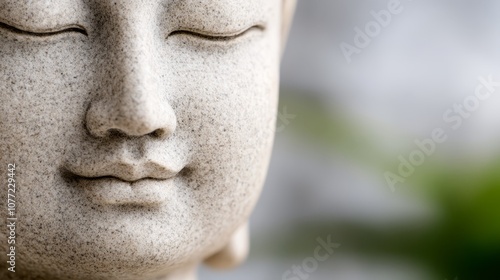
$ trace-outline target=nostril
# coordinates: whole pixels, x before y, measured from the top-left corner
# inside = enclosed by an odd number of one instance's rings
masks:
[[[160,128],[161,129],[157,129],[149,134],[151,135],[151,136],[155,138],[164,138],[167,134],[167,133],[166,129]]]
[[[126,133],[123,131],[119,129],[109,129],[106,134],[107,134],[106,136],[110,138],[124,138],[128,137]]]
[[[122,130],[118,129],[109,129],[106,133],[105,137],[113,139],[126,138],[130,138],[141,137],[141,135],[133,135]],[[154,138],[163,138],[167,135],[167,131],[164,129],[157,129],[153,131],[143,135],[147,135],[150,136]]]
[[[154,100],[148,100],[136,105],[130,110],[132,98],[128,94],[124,96],[122,102],[113,102],[109,99],[103,99],[93,102],[87,111],[84,122],[87,130],[91,136],[99,138],[106,137],[116,139],[133,138],[147,136],[153,139],[165,139],[175,131],[177,124],[175,113],[168,103],[159,104]]]

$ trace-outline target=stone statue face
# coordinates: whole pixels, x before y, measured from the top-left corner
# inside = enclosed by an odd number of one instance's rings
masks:
[[[5,176],[8,163],[16,163],[17,237],[17,277],[30,277],[74,279],[126,279],[156,277],[196,264],[222,249],[237,229],[245,223],[258,197],[265,176],[272,144],[277,110],[278,84],[282,29],[282,0],[149,0],[0,0],[0,165]],[[1,192],[2,213],[6,208],[6,191]],[[2,253],[7,250],[7,242],[1,242]],[[2,254],[2,267],[5,271],[6,255]]]

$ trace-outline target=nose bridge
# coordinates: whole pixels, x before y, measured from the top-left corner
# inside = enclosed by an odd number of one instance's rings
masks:
[[[155,53],[153,46],[154,41],[152,28],[149,29],[144,19],[139,16],[122,16],[117,20],[119,22],[113,35],[114,39],[113,53],[112,60],[110,64],[110,72],[114,73],[113,82],[113,92],[120,95],[120,99],[125,102],[130,101],[136,103],[141,101],[145,102],[158,95],[159,81],[159,75],[156,70],[154,57]]]
[[[109,65],[112,76],[112,84],[111,93],[107,96],[113,99],[109,102],[114,105],[116,125],[117,129],[133,135],[142,134],[146,131],[152,130],[158,116],[155,115],[156,107],[160,101],[159,93],[160,89],[158,73],[155,71],[153,55],[155,51],[151,47],[151,39],[147,28],[142,28],[140,22],[134,22],[134,25],[128,24],[119,25],[126,30],[121,30],[115,34],[116,38],[112,60]]]
[[[140,136],[154,132],[157,136],[173,132],[176,124],[175,114],[163,95],[159,70],[155,56],[158,52],[155,48],[154,25],[150,24],[151,18],[147,16],[143,16],[130,10],[126,13],[116,15],[111,19],[109,30],[102,40],[106,42],[103,57],[106,62],[103,80],[103,91],[98,93],[98,98],[91,106],[87,115],[87,126],[91,133],[97,136],[104,136],[112,130],[117,130],[129,136]]]

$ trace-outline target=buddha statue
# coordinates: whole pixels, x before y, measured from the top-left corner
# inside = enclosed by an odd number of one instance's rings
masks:
[[[279,62],[295,3],[291,0],[0,0],[0,162],[4,183],[0,193],[2,220],[8,224],[1,229],[1,279],[160,279],[179,280],[196,279],[196,268],[203,263],[216,268],[230,268],[242,262],[248,251],[248,218],[257,201],[265,178],[274,136],[278,102]]]

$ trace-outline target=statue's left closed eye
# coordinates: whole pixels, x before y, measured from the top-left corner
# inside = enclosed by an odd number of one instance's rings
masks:
[[[192,36],[211,41],[231,41],[243,36],[248,33],[252,31],[262,31],[266,28],[262,25],[256,25],[234,32],[222,33],[210,32],[206,31],[189,29],[182,29],[171,32],[167,37],[178,35],[188,35]]]

